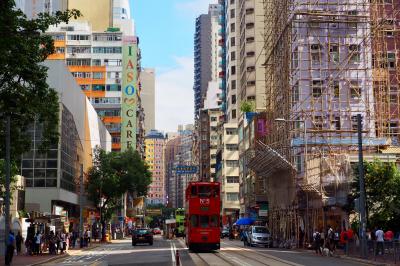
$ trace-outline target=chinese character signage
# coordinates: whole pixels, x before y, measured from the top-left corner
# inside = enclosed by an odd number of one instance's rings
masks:
[[[137,53],[138,45],[136,36],[123,36],[122,53],[123,58],[122,63],[123,68],[122,75],[122,87],[121,110],[121,151],[124,151],[130,148],[136,150],[136,119],[138,78],[137,61]]]
[[[177,165],[174,170],[175,170],[177,174],[194,174],[198,172],[198,168],[196,166],[186,165]]]

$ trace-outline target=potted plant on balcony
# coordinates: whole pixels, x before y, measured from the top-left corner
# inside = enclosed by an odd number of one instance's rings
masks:
[[[244,100],[246,101],[242,101],[240,107],[241,112],[245,113],[245,116],[247,120],[247,122],[250,122],[253,118],[255,116],[256,112],[254,112],[255,110],[255,102],[250,100]]]

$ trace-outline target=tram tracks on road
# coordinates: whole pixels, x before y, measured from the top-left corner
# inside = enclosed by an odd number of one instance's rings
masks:
[[[264,258],[275,261],[281,265],[294,266],[301,266],[303,265],[299,264],[272,256],[270,255],[264,254],[255,250],[243,248],[239,246],[231,244],[232,245],[226,245],[226,246],[235,248],[236,249],[242,250],[244,252],[236,252],[235,254],[246,258],[255,261],[264,265],[271,266],[278,265],[275,263],[270,264],[263,260],[262,261],[259,257],[258,259],[248,255],[244,255],[247,254],[252,253]],[[231,251],[225,250],[224,252],[230,253],[234,251]]]

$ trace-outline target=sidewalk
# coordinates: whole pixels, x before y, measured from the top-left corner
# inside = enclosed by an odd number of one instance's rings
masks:
[[[32,256],[23,254],[19,255],[13,257],[12,266],[31,266],[38,265],[52,261],[68,257],[69,256],[77,254],[82,251],[86,250],[90,250],[100,246],[104,244],[109,244],[107,243],[101,243],[95,242],[97,243],[91,243],[91,245],[82,249],[78,248],[73,249],[69,249],[67,253],[56,255],[50,255],[47,253],[37,256]],[[4,256],[0,256],[0,260],[3,264],[5,260]]]

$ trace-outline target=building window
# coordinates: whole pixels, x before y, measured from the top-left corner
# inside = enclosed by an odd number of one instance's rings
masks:
[[[322,87],[323,81],[321,80],[312,80],[312,96],[315,98],[317,98],[321,96],[322,94]]]
[[[356,114],[355,116],[351,116],[351,129],[354,130],[358,130],[358,119]],[[363,118],[361,116],[361,128],[363,123]]]
[[[351,81],[350,82],[350,94],[352,99],[360,99],[361,97],[361,87],[359,81],[355,80]]]
[[[236,67],[235,66],[231,66],[231,75],[235,75],[236,73]]]
[[[102,79],[104,77],[104,73],[102,72],[93,72],[93,79]]]
[[[226,150],[231,151],[238,151],[238,145],[236,144],[225,144]]]
[[[226,166],[229,167],[238,167],[238,161],[236,160],[226,160]]]
[[[235,90],[236,88],[236,80],[232,80],[231,83],[231,90]]]
[[[235,37],[231,37],[231,45],[232,47],[235,46]]]
[[[254,27],[254,23],[247,23],[246,25],[246,29],[253,29]]]
[[[391,69],[395,69],[396,65],[396,53],[394,52],[388,52],[387,54],[388,68]]]
[[[322,129],[323,127],[323,120],[322,116],[314,116],[314,125],[316,129]]]
[[[332,129],[339,130],[341,130],[341,125],[340,118],[341,117],[338,116],[334,117],[334,118],[332,122]]]
[[[86,40],[90,40],[90,35],[67,35],[69,41],[70,40],[75,40],[79,41]]]
[[[226,197],[227,201],[238,201],[239,199],[239,193],[228,192],[227,194],[226,192]]]
[[[231,95],[231,102],[232,104],[236,104],[236,95]]]
[[[226,131],[226,135],[237,135],[238,133],[237,129],[235,128],[226,128],[225,131]]]
[[[231,29],[230,30],[231,32],[235,32],[235,23],[231,23],[230,26]]]
[[[319,44],[311,44],[310,46],[311,56],[311,60],[313,64],[320,63],[321,59],[322,46]]]
[[[292,100],[293,104],[298,102],[299,100],[299,93],[300,95],[299,88],[299,82],[296,82],[293,87],[293,89]]]
[[[390,94],[390,103],[397,103],[397,95],[395,94]]]
[[[254,8],[250,8],[246,9],[246,15],[249,15],[254,13]]]
[[[247,37],[246,39],[246,43],[253,43],[255,39],[253,38],[255,37]]]
[[[227,176],[226,179],[227,183],[239,183],[239,177],[237,176]]]
[[[329,49],[329,51],[330,61],[335,63],[339,63],[340,58],[339,57],[339,45],[337,44],[330,44]]]
[[[360,46],[356,44],[353,44],[349,45],[349,51],[350,57],[349,62],[352,63],[359,63],[360,61]]]
[[[230,12],[230,18],[235,18],[235,9],[231,9]]]
[[[334,82],[333,80],[333,90],[334,98],[339,98],[340,96],[340,88],[339,81],[335,80]]]
[[[231,58],[232,62],[234,60],[236,60],[235,52],[233,52],[235,51],[231,52]]]
[[[236,119],[236,115],[237,117],[236,113],[236,109],[234,109],[231,111],[231,115],[232,119]]]
[[[296,69],[298,67],[299,63],[299,54],[298,47],[296,47],[293,52],[293,69]]]
[[[250,51],[246,53],[246,56],[249,57],[254,57],[255,56],[255,52],[254,51]]]

